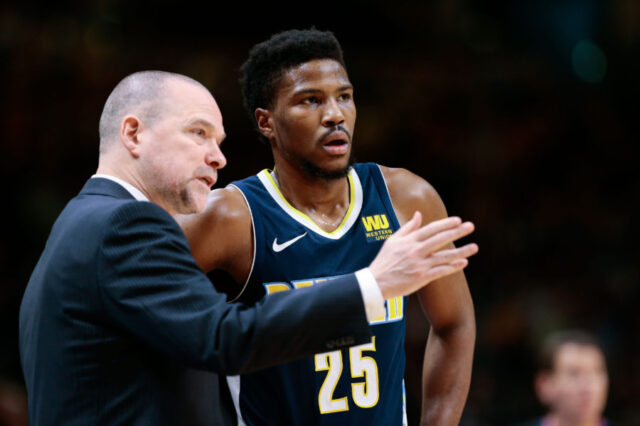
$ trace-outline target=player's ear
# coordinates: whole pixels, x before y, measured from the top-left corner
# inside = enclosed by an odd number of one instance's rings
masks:
[[[274,129],[272,115],[270,111],[266,109],[261,108],[257,108],[254,113],[259,132],[268,139],[271,140],[274,135]]]
[[[131,115],[127,115],[123,120],[121,124],[120,135],[120,141],[133,157],[137,158],[140,154],[140,134],[143,128],[143,123],[137,116]]]

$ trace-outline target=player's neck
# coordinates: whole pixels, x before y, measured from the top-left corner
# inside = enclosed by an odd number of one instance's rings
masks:
[[[347,177],[329,180],[310,176],[301,171],[285,166],[277,166],[275,172],[276,182],[284,198],[295,208],[308,216],[321,228],[328,232],[335,230],[343,220],[350,203],[350,195]]]

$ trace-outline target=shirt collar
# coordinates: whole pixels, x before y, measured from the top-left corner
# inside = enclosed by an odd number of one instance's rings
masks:
[[[90,177],[93,178],[102,178],[110,180],[120,185],[126,189],[136,200],[141,201],[150,201],[139,189],[127,182],[123,180],[113,176],[105,174],[95,174]]]

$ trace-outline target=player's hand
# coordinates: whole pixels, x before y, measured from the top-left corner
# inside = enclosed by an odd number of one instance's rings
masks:
[[[474,243],[468,244],[458,248],[445,248],[455,241],[473,232],[475,226],[470,222],[463,222],[457,217],[451,217],[432,222],[420,228],[422,218],[420,213],[416,212],[411,220],[407,222],[384,243],[380,251],[369,267],[378,284],[385,300],[410,294],[418,290],[429,283],[442,277],[462,270],[468,263],[467,258],[478,252],[478,246]]]

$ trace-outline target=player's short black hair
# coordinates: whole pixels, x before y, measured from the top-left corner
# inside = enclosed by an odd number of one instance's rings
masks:
[[[603,348],[594,335],[584,330],[574,329],[576,330],[563,330],[552,333],[546,337],[540,348],[537,361],[538,369],[542,371],[552,371],[554,367],[555,358],[561,347],[567,344],[575,344],[581,346],[588,346],[597,348],[604,354]]]
[[[334,35],[331,31],[322,31],[312,28],[304,30],[288,30],[276,34],[267,40],[256,45],[250,50],[248,58],[241,67],[241,74],[240,83],[242,91],[244,105],[255,125],[254,111],[258,108],[272,108],[276,90],[282,74],[287,70],[300,64],[316,59],[333,59],[346,68],[344,61],[342,48]]]

